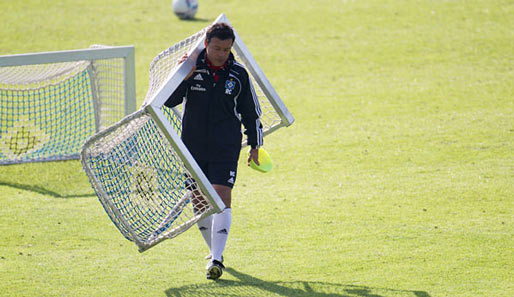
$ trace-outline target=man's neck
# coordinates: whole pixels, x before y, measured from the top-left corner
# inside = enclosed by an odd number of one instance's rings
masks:
[[[216,72],[216,71],[221,69],[225,67],[227,64],[228,60],[228,58],[226,62],[225,60],[225,63],[219,66],[216,66],[212,64],[212,63],[206,55],[206,61],[207,65],[212,72]]]

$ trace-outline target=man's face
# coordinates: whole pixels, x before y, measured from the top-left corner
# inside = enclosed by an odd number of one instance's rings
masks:
[[[216,37],[213,37],[208,44],[206,40],[206,49],[207,57],[211,63],[215,66],[222,66],[228,59],[233,42],[231,38],[224,40],[222,40]]]

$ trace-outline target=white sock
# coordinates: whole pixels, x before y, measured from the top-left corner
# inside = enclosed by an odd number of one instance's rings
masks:
[[[231,212],[231,208],[225,208],[221,213],[215,214],[213,216],[212,232],[211,253],[213,260],[217,260],[221,262],[221,258],[223,254],[228,236],[230,230],[232,217]]]
[[[197,225],[205,241],[209,248],[209,251],[211,251],[211,237],[213,221],[213,215],[211,215],[197,222]]]

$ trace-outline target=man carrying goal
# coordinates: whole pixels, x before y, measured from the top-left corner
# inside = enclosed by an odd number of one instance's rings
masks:
[[[211,26],[206,33],[205,48],[200,54],[193,69],[165,103],[166,107],[173,107],[185,101],[181,136],[184,143],[227,207],[222,212],[210,216],[198,222],[198,226],[210,250],[209,261],[207,268],[207,278],[215,280],[221,276],[224,267],[222,255],[225,247],[231,225],[231,192],[236,180],[238,161],[242,143],[241,124],[243,124],[248,143],[251,147],[248,162],[253,161],[258,164],[258,148],[263,144],[263,133],[260,121],[261,111],[259,103],[248,74],[243,65],[236,61],[231,51],[235,38],[232,28],[227,23],[218,23]],[[193,204],[199,206],[206,203],[197,190],[193,188]]]

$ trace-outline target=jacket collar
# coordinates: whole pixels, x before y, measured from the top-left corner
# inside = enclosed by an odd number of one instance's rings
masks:
[[[197,60],[197,67],[200,66],[203,68],[208,68],[207,62],[206,59],[206,49],[203,49],[199,56]],[[233,65],[235,60],[234,56],[232,52],[230,52],[228,59],[226,68],[228,69]]]

